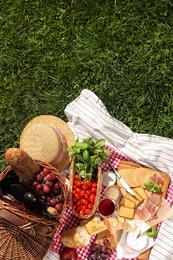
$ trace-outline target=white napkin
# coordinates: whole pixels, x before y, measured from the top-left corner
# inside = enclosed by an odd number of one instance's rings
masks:
[[[173,140],[163,137],[152,135],[135,133],[132,131],[124,124],[110,116],[110,115],[102,102],[91,90],[84,89],[78,98],[71,102],[65,109],[65,113],[68,119],[68,123],[75,135],[77,137],[81,140],[91,137],[94,139],[105,138],[108,145],[123,153],[133,160],[145,166],[152,167],[169,174],[173,182]],[[160,260],[173,259],[173,218],[171,218],[162,223],[156,243],[150,254],[150,260]]]

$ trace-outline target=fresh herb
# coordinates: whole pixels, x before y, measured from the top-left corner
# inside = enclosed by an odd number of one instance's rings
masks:
[[[147,182],[146,182],[143,184],[147,187],[150,192],[162,192],[161,186],[159,185],[157,185],[149,181]]]
[[[98,166],[102,166],[101,165],[102,160],[107,161],[107,157],[109,154],[109,150],[108,152],[105,148],[105,140],[103,139],[98,139],[95,141],[91,138],[90,138],[83,141],[79,141],[79,139],[76,140],[73,146],[68,149],[70,157],[74,157],[75,159],[75,170],[80,176],[86,180],[87,179],[92,179],[94,173]]]
[[[149,237],[156,237],[158,235],[158,231],[153,228],[151,228],[147,230],[146,233]]]

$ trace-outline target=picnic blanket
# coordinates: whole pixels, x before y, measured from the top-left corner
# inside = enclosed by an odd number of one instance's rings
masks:
[[[144,166],[155,168],[170,175],[172,183],[173,181],[173,163],[172,159],[173,149],[173,140],[167,138],[154,135],[143,134],[135,133],[124,124],[111,116],[102,102],[91,90],[84,89],[78,98],[71,102],[65,109],[65,113],[68,119],[68,123],[77,138],[83,140],[90,137],[94,139],[103,138],[105,139],[107,148],[111,150],[110,158],[116,170],[121,160],[132,160]],[[158,236],[156,240],[156,243],[152,249],[149,260],[161,260],[172,259],[173,250],[172,246],[173,238],[173,217],[163,222],[160,227]],[[64,215],[61,228],[57,230],[57,232],[54,238],[54,243],[46,259],[54,259],[54,252],[59,253],[62,246],[59,240],[62,231],[78,224],[78,220],[72,213],[69,204],[67,204],[67,208]],[[81,260],[86,260],[90,247],[90,246],[78,250],[79,258]],[[173,184],[171,183],[168,190],[166,199],[172,206],[173,200]],[[109,259],[112,260],[117,260],[116,253],[115,251]],[[102,165],[102,171],[107,170],[106,165]]]

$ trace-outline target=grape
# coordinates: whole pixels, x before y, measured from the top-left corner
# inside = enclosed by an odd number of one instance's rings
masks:
[[[62,209],[63,207],[61,203],[57,203],[55,207],[56,210],[58,211],[62,211]]]
[[[46,184],[43,188],[44,193],[49,193],[50,191],[50,187],[47,185]]]
[[[107,252],[109,256],[112,254],[112,251],[109,247],[107,251]]]
[[[50,187],[54,186],[53,185],[53,181],[46,181],[45,184],[46,185]]]
[[[57,182],[54,184],[54,188],[57,189],[61,188],[61,186],[59,182]]]
[[[41,181],[43,180],[43,175],[42,177],[41,173],[39,173],[36,178],[36,180],[40,182]]]
[[[51,173],[47,174],[46,178],[47,177],[46,179],[49,181],[52,181],[56,179],[56,175],[55,177],[54,173],[50,172]]]
[[[103,244],[106,246],[108,246],[110,243],[108,239],[104,239]]]
[[[42,189],[42,184],[39,184],[35,187],[37,191],[43,190]]]
[[[106,253],[107,253],[107,247],[103,246],[101,249],[101,252]]]
[[[58,201],[62,203],[64,203],[64,196],[61,194],[57,196]]]
[[[60,194],[61,190],[62,189],[53,189],[53,194],[56,195]]]
[[[35,189],[36,187],[39,183],[38,181],[34,181],[33,185],[32,185]]]
[[[40,175],[44,178],[45,177],[45,173],[42,171],[41,170]]]
[[[43,170],[42,170],[44,173],[45,174],[51,173],[50,172],[48,168],[43,168]]]
[[[49,204],[54,207],[57,203],[57,202],[55,198],[51,198],[53,199],[50,199]]]

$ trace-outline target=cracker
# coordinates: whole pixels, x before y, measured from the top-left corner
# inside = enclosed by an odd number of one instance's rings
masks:
[[[147,197],[147,195],[144,189],[145,188],[139,187],[135,187],[137,188],[133,188],[133,190],[135,193],[136,195],[136,193],[140,195],[143,199],[144,201]]]
[[[126,198],[130,200],[135,203],[135,207],[137,207],[140,203],[140,201],[136,198],[130,194],[128,192],[125,197]]]
[[[135,210],[134,209],[123,206],[121,206],[119,210],[119,216],[125,218],[129,219],[133,219],[134,217]]]
[[[124,197],[123,197],[120,202],[120,206],[124,206],[130,208],[135,208],[135,204],[136,206],[135,202],[132,201]]]

